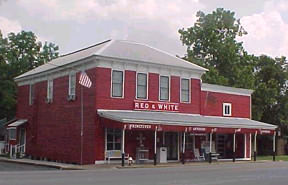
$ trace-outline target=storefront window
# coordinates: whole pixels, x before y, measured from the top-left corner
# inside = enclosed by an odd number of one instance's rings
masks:
[[[193,151],[193,135],[187,134],[185,136],[185,150]]]
[[[121,150],[121,142],[122,134],[121,129],[113,129],[107,128],[107,136],[106,140],[107,146],[106,144],[107,150]]]

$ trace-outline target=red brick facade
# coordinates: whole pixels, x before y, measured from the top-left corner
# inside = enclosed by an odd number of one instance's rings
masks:
[[[27,144],[26,153],[34,157],[73,163],[79,163],[80,161],[80,98],[80,90],[81,86],[77,83],[76,90],[76,101],[67,101],[68,89],[68,75],[53,80],[53,102],[49,104],[45,102],[47,87],[47,81],[42,81],[35,84],[35,99],[33,105],[29,105],[29,85],[18,86],[17,118],[23,118],[28,119],[26,140]],[[111,98],[111,68],[105,68],[97,67],[86,71],[92,82],[92,88],[87,88],[83,87],[84,119],[83,163],[90,164],[98,160],[104,160],[105,142],[105,125],[101,122],[101,118],[97,114],[97,109],[126,110],[133,110],[134,103],[136,92],[136,71],[125,70],[124,91],[124,98]],[[237,117],[250,118],[250,96],[236,95],[221,93],[201,91],[201,81],[198,79],[190,79],[190,85],[191,103],[180,103],[180,76],[171,76],[170,79],[171,86],[170,91],[170,102],[175,103],[179,103],[179,112],[184,113],[197,114],[213,116],[222,116],[222,103],[232,103],[232,116]],[[153,73],[149,73],[148,82],[148,101],[159,101],[159,74]],[[136,147],[135,140],[137,133],[130,132],[126,132],[126,139],[127,152],[134,156],[133,146]],[[147,140],[145,142],[153,148],[153,131],[146,135]],[[247,154],[249,157],[250,147],[249,138],[247,138]],[[80,73],[77,73],[77,82]],[[150,155],[154,155],[151,150]],[[158,137],[161,138],[161,133]]]

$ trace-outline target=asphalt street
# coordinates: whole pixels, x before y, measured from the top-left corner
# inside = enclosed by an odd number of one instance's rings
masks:
[[[0,172],[0,185],[83,185],[275,185],[288,185],[288,162],[266,162],[264,163],[238,163],[234,164],[230,163],[222,164],[208,164],[179,166],[162,168],[146,168],[112,169],[75,170],[71,171],[65,171],[57,170],[49,171],[45,170],[31,171]]]

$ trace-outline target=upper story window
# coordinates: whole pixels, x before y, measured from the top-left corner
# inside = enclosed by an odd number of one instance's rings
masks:
[[[160,100],[169,100],[169,77],[167,76],[160,76]]]
[[[113,70],[112,73],[112,97],[123,97],[123,71],[121,71]]]
[[[232,114],[232,104],[230,103],[223,103],[223,116],[231,116]]]
[[[181,79],[181,102],[186,102],[186,103],[190,101],[190,90],[189,79]]]
[[[34,84],[30,84],[29,89],[29,105],[32,105],[34,102]]]
[[[76,73],[70,73],[69,76],[69,84],[68,95],[75,95],[76,93]]]
[[[137,98],[142,99],[147,99],[147,74],[143,73],[138,73],[137,76]]]
[[[47,82],[47,103],[51,103],[53,98],[53,80],[49,79]]]

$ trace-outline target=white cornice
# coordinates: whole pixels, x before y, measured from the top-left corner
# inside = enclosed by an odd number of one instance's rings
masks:
[[[73,70],[77,72],[90,69],[97,67],[101,67],[122,70],[129,70],[139,72],[159,73],[161,75],[178,76],[188,78],[201,79],[202,74],[204,73],[203,71],[187,69],[166,65],[162,65],[151,63],[143,63],[140,61],[134,61],[121,59],[117,59],[109,57],[97,56],[93,56],[71,63],[39,73],[15,79],[19,87],[20,86],[35,83],[42,81],[46,81],[49,78],[53,78],[53,79],[68,75]]]

